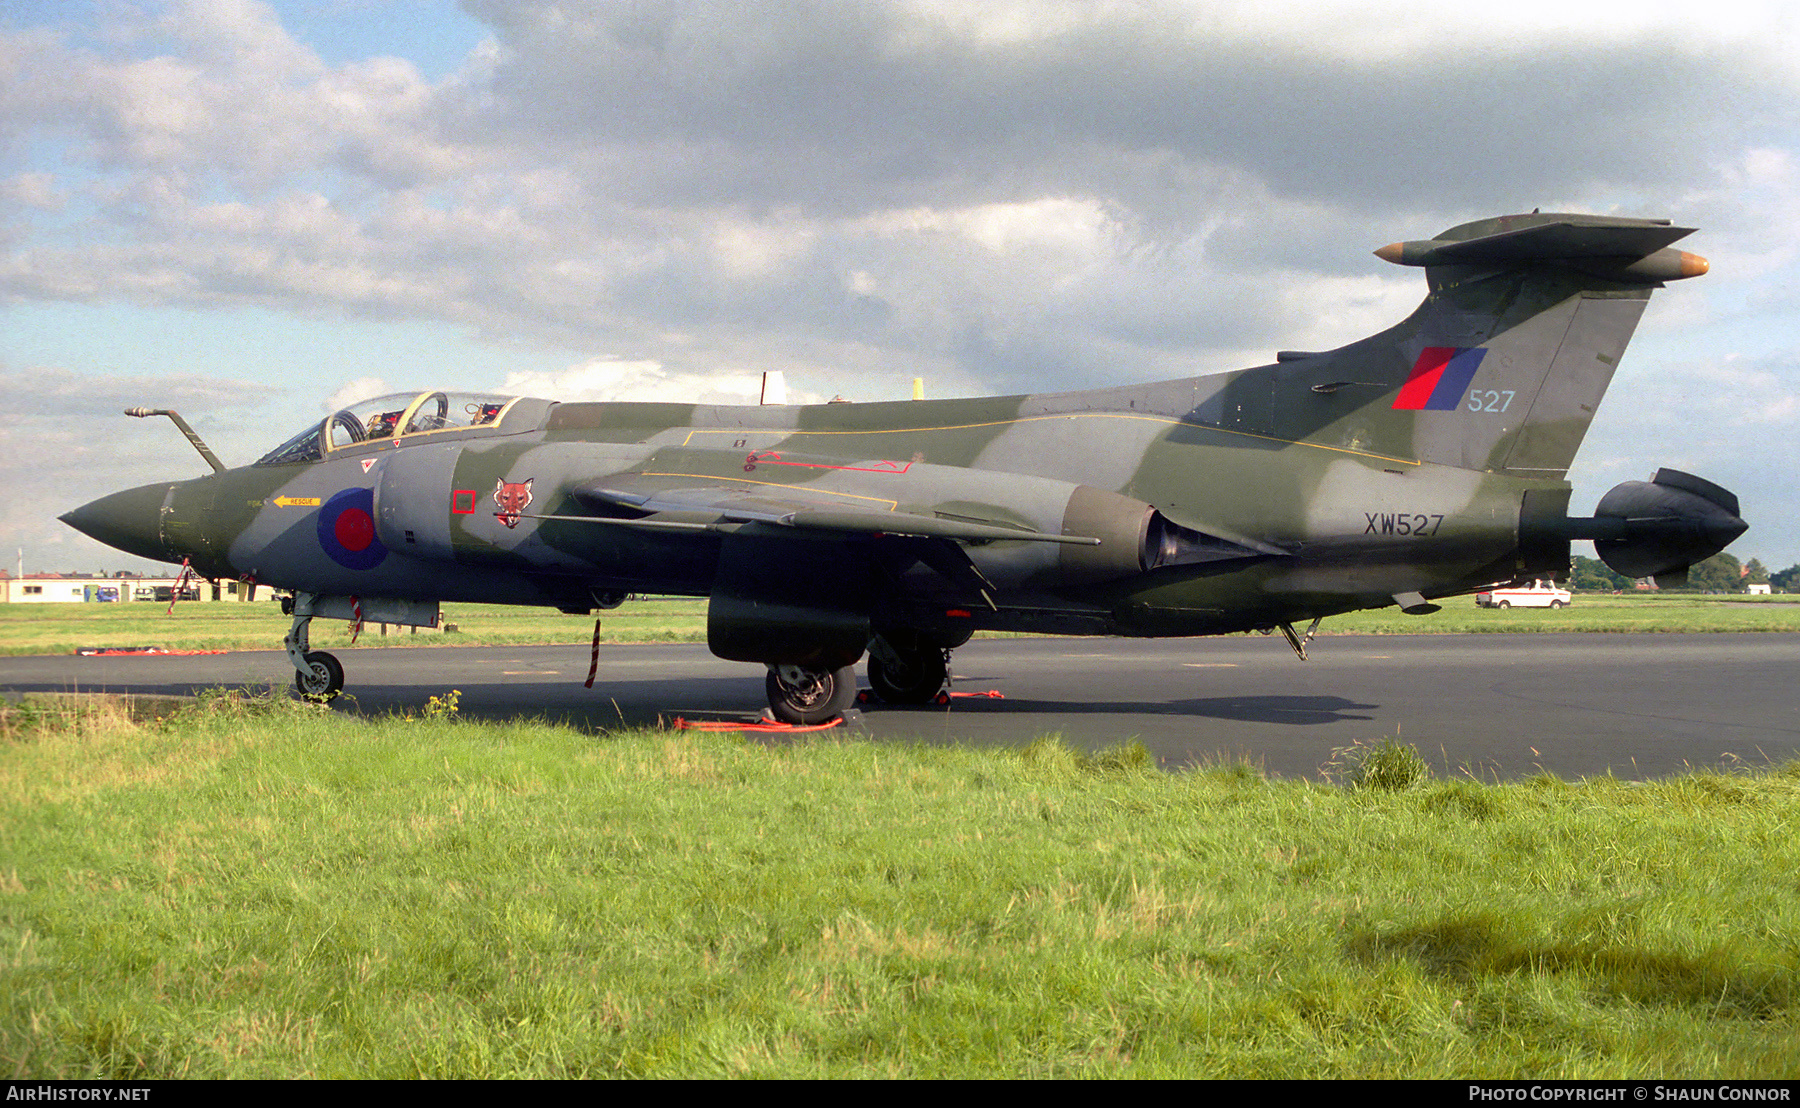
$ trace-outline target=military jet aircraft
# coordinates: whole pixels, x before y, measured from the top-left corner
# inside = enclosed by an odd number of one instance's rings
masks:
[[[1571,540],[1588,539],[1617,572],[1670,584],[1746,530],[1732,493],[1669,468],[1610,490],[1591,518],[1570,518],[1566,473],[1654,288],[1707,272],[1707,261],[1669,246],[1691,231],[1652,220],[1537,213],[1482,220],[1374,252],[1387,262],[1424,268],[1428,294],[1414,314],[1387,330],[1330,352],[1280,352],[1271,365],[1164,382],[1059,394],[857,404],[724,406],[677,403],[561,403],[541,398],[428,391],[367,401],[323,417],[249,466],[227,470],[177,418],[215,472],[112,494],[62,516],[73,527],[127,552],[293,591],[287,642],[302,693],[328,699],[344,684],[338,659],[307,646],[313,617],[435,625],[441,600],[551,606],[573,614],[611,607],[631,593],[709,596],[708,644],[719,657],[766,665],[768,703],[778,719],[805,724],[838,715],[855,695],[854,665],[867,653],[869,685],[886,702],[927,703],[945,687],[949,652],[979,630],[1118,636],[1193,636],[1279,628],[1300,657],[1322,617],[1386,605],[1425,615],[1439,598],[1567,572]]]

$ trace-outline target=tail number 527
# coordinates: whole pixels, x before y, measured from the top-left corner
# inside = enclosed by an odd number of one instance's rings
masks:
[[[1472,412],[1493,413],[1500,413],[1508,410],[1516,394],[1514,390],[1487,390],[1475,389],[1470,392],[1467,402],[1467,410]]]

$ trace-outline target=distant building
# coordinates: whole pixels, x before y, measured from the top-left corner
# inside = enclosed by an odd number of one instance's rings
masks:
[[[90,581],[56,574],[28,574],[21,578],[8,575],[0,584],[5,590],[4,597],[7,602],[79,602],[86,599],[85,590]],[[113,589],[113,599],[118,598],[116,585]]]
[[[179,575],[155,576],[124,574],[109,576],[69,573],[64,574],[48,573],[26,574],[21,578],[0,571],[0,603],[126,602],[145,601],[168,603],[175,598]],[[254,586],[234,581],[222,581],[215,585],[203,579],[190,577],[181,587],[180,599],[187,601],[275,599],[275,590],[268,586]]]

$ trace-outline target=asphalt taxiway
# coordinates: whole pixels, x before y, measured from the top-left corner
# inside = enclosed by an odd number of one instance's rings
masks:
[[[1396,737],[1426,754],[1441,772],[1513,779],[1543,770],[1568,778],[1608,772],[1637,779],[1696,767],[1779,762],[1800,756],[1800,634],[1534,634],[1332,637],[1316,640],[1301,663],[1279,637],[1245,636],[1192,640],[977,639],[953,655],[956,693],[949,705],[902,709],[868,704],[846,734],[907,741],[1018,745],[1051,731],[1089,750],[1133,738],[1142,742],[1168,767],[1243,758],[1278,776],[1316,776],[1338,748]],[[763,708],[761,669],[716,659],[701,645],[603,646],[594,687],[583,688],[590,652],[586,646],[373,648],[341,651],[349,685],[334,710],[365,715],[420,708],[430,696],[458,689],[462,714],[479,718],[551,717],[596,730],[685,719],[751,719]],[[285,654],[264,650],[212,656],[0,657],[0,689],[185,694],[211,686],[292,682]]]

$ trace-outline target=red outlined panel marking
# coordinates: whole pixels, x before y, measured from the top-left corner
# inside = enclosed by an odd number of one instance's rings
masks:
[[[913,463],[888,460],[874,461],[864,465],[831,464],[813,461],[787,460],[780,451],[763,451],[749,454],[746,458],[746,466],[765,465],[780,465],[828,470],[863,472],[890,474],[905,474]]]
[[[473,514],[478,500],[478,493],[474,490],[453,490],[451,497],[451,513],[456,514]]]

